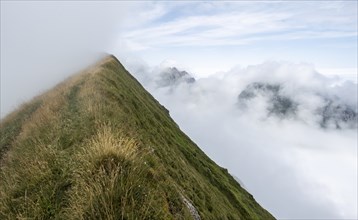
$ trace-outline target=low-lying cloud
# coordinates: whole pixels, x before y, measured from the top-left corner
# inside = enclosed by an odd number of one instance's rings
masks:
[[[103,56],[105,51],[109,51],[115,42],[122,22],[132,5],[124,2],[101,2],[91,1],[87,2],[51,1],[1,1],[1,117],[13,110],[16,106],[49,88],[74,73],[92,64]]]
[[[184,69],[174,68],[169,64],[151,68],[144,64],[128,62],[126,65],[155,97],[170,110],[170,114],[184,131],[212,158],[221,165],[228,168],[233,175],[238,177],[261,204],[279,218],[292,219],[326,219],[357,218],[357,85],[352,82],[328,78],[318,73],[310,64],[294,64],[286,62],[269,62],[245,68],[236,68],[228,72],[194,80]]]

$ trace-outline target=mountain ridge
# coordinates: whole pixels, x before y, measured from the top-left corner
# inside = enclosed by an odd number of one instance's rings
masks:
[[[84,219],[238,219],[274,219],[274,217],[259,205],[250,194],[237,183],[227,170],[218,166],[186,135],[182,132],[164,107],[160,105],[122,65],[116,57],[109,55],[95,65],[61,83],[51,90],[24,105],[1,121],[0,164],[0,191],[0,218],[33,218],[48,219],[55,218]]]

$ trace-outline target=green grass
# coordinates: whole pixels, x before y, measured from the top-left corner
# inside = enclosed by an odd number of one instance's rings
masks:
[[[52,90],[37,98],[10,115],[1,122],[0,162],[0,219],[189,219],[193,218],[181,197],[188,199],[196,208],[202,219],[273,219],[273,217],[256,202],[253,197],[240,186],[226,170],[218,166],[209,158],[184,134],[170,117],[169,112],[152,97],[124,68],[113,56],[109,56],[98,64],[60,84]]]

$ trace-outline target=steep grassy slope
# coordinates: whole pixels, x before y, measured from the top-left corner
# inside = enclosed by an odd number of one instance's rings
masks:
[[[274,219],[269,213],[257,204],[252,196],[248,193],[228,174],[227,170],[218,166],[211,160],[183,133],[169,116],[169,112],[154,99],[123,67],[114,56],[109,56],[95,66],[65,81],[43,95],[24,105],[4,119],[1,123],[0,162],[0,219],[31,218],[44,219],[194,219],[198,212],[202,219]]]

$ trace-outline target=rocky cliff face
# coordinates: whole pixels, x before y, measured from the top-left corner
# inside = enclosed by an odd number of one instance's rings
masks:
[[[284,93],[282,84],[274,84],[255,82],[245,86],[247,87],[238,94],[238,104],[239,108],[248,110],[250,109],[251,101],[261,97],[266,101],[266,109],[267,117],[273,116],[278,117],[281,119],[292,118],[300,119],[298,112],[300,107],[303,107],[302,103],[294,98]],[[331,127],[339,129],[343,127],[356,128],[357,126],[357,109],[334,97],[330,97],[320,94],[313,94],[321,100],[314,109],[310,109],[310,113],[318,118],[317,123],[323,128]]]
[[[196,81],[195,80],[188,72],[184,71],[180,71],[175,67],[168,67],[161,71],[161,72],[159,75],[159,80],[157,80],[157,83],[159,87],[175,86],[181,83],[193,83]]]
[[[239,103],[242,106],[247,106],[250,100],[255,98],[258,96],[262,96],[268,99],[269,104],[267,108],[268,115],[274,115],[280,117],[286,117],[294,115],[298,104],[288,97],[281,93],[281,86],[278,84],[253,83],[252,83],[247,86],[239,95],[238,98]]]

